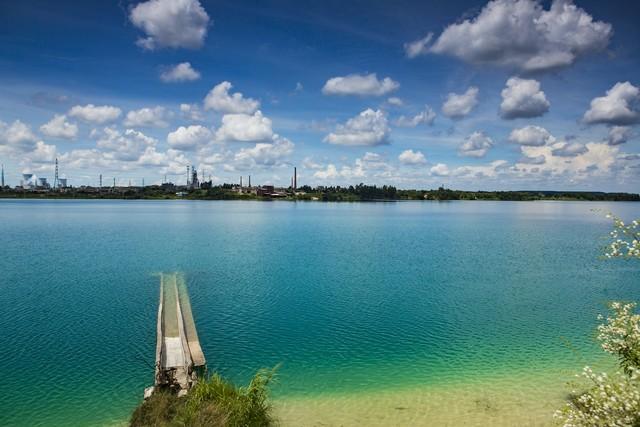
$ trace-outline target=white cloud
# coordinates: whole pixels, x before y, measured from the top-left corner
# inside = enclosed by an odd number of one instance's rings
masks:
[[[447,165],[442,163],[439,163],[434,166],[430,168],[430,174],[434,176],[441,176],[439,177],[449,176],[450,172],[450,171]]]
[[[323,141],[331,144],[355,146],[355,145],[372,146],[376,145],[387,144],[390,131],[386,116],[383,111],[368,109],[356,116],[350,119],[344,124],[337,125],[336,130],[325,137]]]
[[[229,90],[233,87],[231,83],[227,81],[223,81],[212,89],[205,98],[204,103],[205,110],[212,110],[223,113],[244,114],[251,114],[258,110],[260,106],[259,101],[249,98],[244,98],[242,93],[237,92],[232,95],[229,94]]]
[[[56,146],[46,144],[42,141],[38,141],[35,146],[34,150],[26,154],[22,160],[26,163],[52,163],[55,161],[56,153]]]
[[[322,165],[318,163],[314,162],[312,158],[307,156],[303,160],[302,164],[304,168],[309,169],[321,169]]]
[[[399,107],[404,105],[404,102],[398,97],[391,97],[387,99],[387,103],[391,105]]]
[[[0,120],[0,145],[5,145],[12,149],[16,149],[19,151],[28,151],[33,149],[38,139],[29,126],[19,120],[15,120],[10,126]]]
[[[532,79],[524,79],[516,77],[511,77],[506,84],[506,88],[502,90],[501,95],[503,99],[501,106],[501,117],[508,119],[540,117],[549,110],[550,104],[546,98],[545,94],[540,88],[540,83]]]
[[[609,145],[617,145],[625,143],[633,137],[632,127],[628,126],[612,126],[609,131],[608,140]]]
[[[202,47],[207,33],[210,18],[198,0],[150,0],[140,3],[131,9],[129,16],[130,21],[137,27],[146,33],[147,38],[138,38],[137,45],[145,49],[152,50],[163,47],[196,49]]]
[[[279,165],[283,162],[283,160],[293,152],[294,144],[287,139],[274,135],[272,143],[257,143],[253,148],[244,148],[235,154],[234,159],[237,168],[244,169],[248,169],[255,166],[271,167]]]
[[[201,74],[191,66],[190,62],[184,62],[173,66],[167,69],[160,74],[160,79],[164,82],[169,83],[178,82],[182,82],[198,80],[201,76]]]
[[[561,175],[570,174],[569,176],[580,178],[582,176],[586,176],[596,173],[601,174],[608,173],[616,161],[618,151],[618,147],[611,146],[606,143],[595,143],[591,142],[584,145],[579,144],[574,147],[569,148],[567,142],[558,142],[558,143],[541,147],[526,146],[520,147],[523,153],[526,157],[533,158],[540,156],[544,156],[546,161],[540,165],[531,165],[519,163],[515,165],[520,171],[531,173],[538,171],[538,173],[547,172],[553,175]]]
[[[316,171],[313,175],[316,178],[323,180],[328,180],[338,178],[340,175],[335,165],[331,164],[327,165],[326,169]]]
[[[105,105],[103,106],[96,106],[92,104],[88,104],[84,106],[77,105],[71,108],[67,115],[89,122],[99,124],[103,124],[114,121],[122,114],[120,108]]]
[[[408,127],[415,127],[421,124],[432,125],[436,117],[436,113],[434,112],[432,108],[426,105],[425,110],[412,117],[406,117],[403,115],[399,117],[395,122],[395,126]]]
[[[546,71],[571,65],[579,58],[588,54],[601,51],[608,46],[613,30],[610,24],[594,20],[588,13],[573,4],[572,0],[554,0],[549,10],[545,10],[537,0],[495,0],[489,2],[482,10],[478,16],[449,25],[431,45],[429,37],[406,45],[407,55],[411,57],[427,53],[444,54],[456,57],[466,62],[499,66],[520,70],[525,72]]]
[[[108,158],[121,161],[137,161],[140,156],[144,153],[147,147],[156,145],[158,141],[153,138],[149,137],[141,132],[129,129],[122,133],[113,128],[104,128],[96,144],[98,148],[105,150],[108,154]]]
[[[474,132],[466,138],[464,142],[459,146],[458,150],[459,154],[463,156],[480,158],[485,156],[486,154],[494,145],[492,139],[487,136],[481,132]]]
[[[426,159],[422,152],[410,150],[404,150],[398,157],[400,162],[406,165],[415,165],[426,164]]]
[[[323,94],[328,95],[349,95],[372,96],[380,96],[385,95],[399,88],[400,84],[388,77],[381,80],[378,79],[376,73],[362,75],[352,74],[342,77],[333,77],[326,82],[322,90]]]
[[[468,179],[489,178],[494,178],[502,174],[507,172],[508,162],[504,160],[495,160],[487,165],[473,166],[460,166],[453,170],[452,175],[459,177]]]
[[[186,127],[182,126],[167,135],[167,141],[170,147],[177,150],[191,151],[210,142],[213,137],[213,133],[206,127],[198,125],[194,125]]]
[[[266,141],[271,139],[273,135],[272,125],[272,121],[268,118],[262,115],[261,111],[256,111],[253,115],[245,114],[227,114],[223,116],[221,125],[216,133],[216,140],[223,142],[229,141],[246,142]]]
[[[76,138],[78,131],[78,126],[75,124],[67,122],[65,115],[55,115],[49,122],[45,124],[40,127],[40,131],[45,135],[50,137],[68,139],[72,139]]]
[[[407,43],[404,44],[405,54],[406,52],[407,57],[412,58],[425,54],[429,52],[429,45],[433,38],[433,33],[428,33],[426,36],[413,42]]]
[[[185,119],[192,121],[204,121],[204,117],[198,105],[196,104],[188,104],[184,103],[179,105],[180,111]]]
[[[573,157],[582,154],[586,153],[588,150],[586,146],[582,144],[578,143],[559,142],[554,144],[552,148],[552,153],[554,156],[565,157]]]
[[[601,123],[612,125],[628,125],[640,122],[640,89],[627,81],[616,83],[612,88],[607,91],[605,96],[594,98],[591,102],[590,108],[584,115],[583,121],[590,124]]]
[[[459,119],[464,117],[469,114],[478,103],[477,97],[479,92],[478,88],[471,86],[464,94],[449,93],[442,107],[443,114],[453,119]]]
[[[546,129],[539,126],[529,125],[522,128],[512,130],[509,137],[509,141],[518,144],[528,146],[541,146],[554,143],[555,139]]]
[[[166,120],[167,113],[164,107],[157,106],[153,108],[146,107],[138,110],[133,110],[128,112],[125,120],[124,121],[124,125],[128,127],[167,127],[168,123]]]
[[[547,158],[543,155],[539,155],[535,157],[533,157],[523,156],[518,162],[518,163],[522,163],[536,165],[540,165],[545,163]]]

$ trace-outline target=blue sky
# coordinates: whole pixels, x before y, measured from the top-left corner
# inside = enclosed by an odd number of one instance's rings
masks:
[[[637,192],[640,175],[640,47],[640,30],[635,23],[640,7],[634,2],[500,0],[431,2],[335,1],[318,2],[280,1],[262,2],[183,0],[51,2],[26,0],[0,3],[0,156],[9,184],[16,185],[24,171],[52,179],[54,158],[72,185],[97,184],[100,173],[106,181],[159,183],[164,179],[184,183],[188,164],[219,182],[235,182],[250,174],[254,183],[289,184],[292,166],[298,166],[299,182],[313,185],[392,184],[402,188],[431,188],[442,184],[461,189],[572,189]]]

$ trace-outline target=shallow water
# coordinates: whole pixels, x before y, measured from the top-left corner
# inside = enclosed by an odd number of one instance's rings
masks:
[[[125,421],[153,378],[158,271],[184,271],[203,349],[210,367],[238,382],[246,381],[257,368],[282,364],[274,393],[282,422],[294,425],[347,424],[413,425],[420,424],[474,424],[488,416],[503,426],[524,415],[530,425],[543,425],[566,391],[561,387],[583,364],[602,360],[593,333],[597,315],[611,299],[640,299],[640,263],[598,260],[610,225],[601,212],[612,211],[626,218],[640,217],[640,204],[569,202],[428,202],[334,204],[273,202],[103,201],[0,201],[0,355],[5,362],[0,367],[0,425],[107,425]]]

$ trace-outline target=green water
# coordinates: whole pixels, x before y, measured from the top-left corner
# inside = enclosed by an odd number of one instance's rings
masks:
[[[566,371],[567,377],[600,355],[592,331],[607,301],[614,299],[640,299],[640,263],[598,260],[610,224],[592,208],[615,212],[626,218],[640,217],[640,204],[568,202],[428,202],[340,204],[269,202],[0,201],[0,357],[0,425],[109,425],[126,420],[147,385],[152,384],[159,280],[155,272],[184,271],[203,351],[211,368],[236,381],[246,381],[257,368],[282,364],[275,392],[277,399],[315,399],[417,388],[428,390],[451,385],[500,381],[504,378],[526,378],[528,388]]]

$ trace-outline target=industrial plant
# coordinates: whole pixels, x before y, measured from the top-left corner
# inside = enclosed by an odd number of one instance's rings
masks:
[[[39,176],[34,173],[22,173],[18,185],[11,187],[5,184],[5,167],[1,164],[0,177],[0,191],[6,197],[10,195],[29,197],[61,194],[61,196],[93,198],[106,197],[148,196],[148,193],[155,197],[186,197],[197,192],[199,196],[205,197],[211,193],[218,195],[225,193],[234,194],[239,197],[285,198],[303,193],[297,191],[298,175],[294,166],[289,187],[278,187],[272,184],[258,185],[252,185],[250,174],[244,182],[241,175],[236,183],[214,185],[210,175],[206,181],[203,170],[198,171],[194,165],[186,166],[186,183],[182,185],[168,181],[166,175],[161,184],[145,185],[144,177],[139,186],[128,180],[128,185],[119,185],[116,177],[104,179],[102,174],[98,175],[98,186],[85,185],[75,186],[70,185],[68,178],[60,176],[60,165],[56,157],[53,180],[43,176]]]

